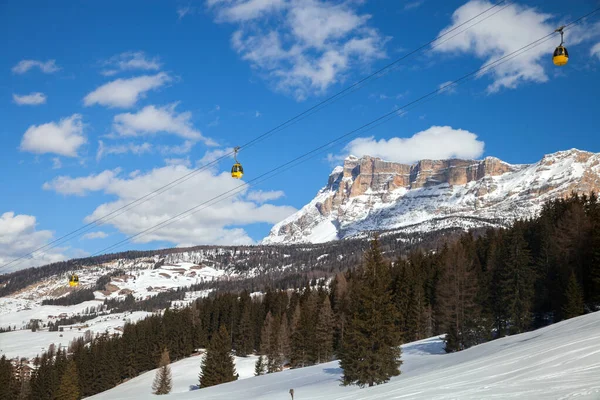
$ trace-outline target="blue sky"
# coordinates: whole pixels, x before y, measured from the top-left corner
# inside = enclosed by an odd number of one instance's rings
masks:
[[[0,265],[40,247],[183,175],[263,133],[417,47],[492,6],[488,1],[238,0],[207,0],[199,1],[109,1],[78,4],[62,1],[47,5],[26,0],[0,3],[0,36],[6,38],[0,63],[0,183]],[[378,127],[349,139],[306,163],[183,220],[114,250],[142,249],[200,244],[253,244],[267,235],[272,225],[306,204],[326,182],[329,172],[349,154],[375,156],[408,164],[422,158],[480,158],[491,155],[512,163],[534,163],[545,154],[572,148],[600,152],[598,129],[600,46],[599,13],[564,33],[571,60],[562,68],[553,66],[550,54],[559,41],[558,36],[488,73],[451,90]],[[305,119],[239,153],[248,180],[415,99],[551,32],[554,28],[600,6],[600,1],[536,1],[518,1],[451,39],[407,58],[389,73]],[[242,183],[229,177],[230,158],[153,199],[80,236],[14,266],[20,268],[61,259],[93,254]]]

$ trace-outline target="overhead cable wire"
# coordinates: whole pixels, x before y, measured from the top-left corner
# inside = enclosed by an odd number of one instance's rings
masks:
[[[260,135],[246,143],[238,147],[238,150],[248,148],[274,134],[310,116],[331,104],[362,88],[386,71],[395,66],[407,58],[433,44],[442,38],[502,4],[507,3],[504,7],[462,31],[443,41],[434,45],[430,50],[446,42],[501,11],[510,5],[513,1],[501,0],[480,13],[406,54],[351,85],[313,106]],[[78,236],[105,223],[123,213],[160,195],[173,187],[186,181],[207,168],[232,155],[234,151],[230,151],[215,159],[158,188],[153,191],[114,210],[109,213],[90,222],[34,250],[0,266],[0,270],[26,258],[34,258],[34,254],[41,250],[54,248],[66,241],[73,239],[73,235]]]
[[[422,102],[430,100],[452,86],[458,85],[462,82],[486,72],[550,40],[555,32],[552,32],[492,62],[488,63],[477,69],[419,98],[408,103],[402,107],[379,117],[361,126],[287,162],[262,174],[251,180],[182,212],[136,234],[128,237],[92,255],[102,254],[130,242],[134,239],[139,238],[171,224],[202,210],[221,201],[239,194],[252,183],[259,184],[318,155],[349,136],[360,134],[372,129],[388,121],[397,116],[403,115],[410,109]],[[570,23],[566,27],[570,26],[599,11],[600,7]]]

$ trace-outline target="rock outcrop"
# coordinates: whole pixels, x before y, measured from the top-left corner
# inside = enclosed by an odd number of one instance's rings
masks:
[[[571,192],[586,193],[600,189],[600,154],[572,149],[544,156],[538,163],[532,164],[511,165],[495,157],[488,157],[482,160],[423,160],[411,165],[386,161],[370,156],[357,157],[349,156],[342,166],[336,167],[330,175],[327,184],[312,201],[295,214],[274,226],[269,236],[262,240],[263,244],[311,242],[315,243],[347,237],[368,230],[381,230],[394,229],[417,224],[437,218],[451,217],[460,224],[460,217],[476,217],[486,224],[534,215],[543,202],[551,198],[568,196]]]

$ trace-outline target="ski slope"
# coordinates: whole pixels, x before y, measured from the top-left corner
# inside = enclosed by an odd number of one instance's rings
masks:
[[[238,381],[202,389],[190,390],[191,385],[198,385],[199,356],[171,364],[174,384],[172,393],[160,399],[247,400],[276,400],[291,399],[288,389],[293,388],[295,392],[294,400],[314,399],[331,400],[417,399],[440,400],[458,399],[465,400],[500,399],[600,399],[600,311],[558,323],[542,329],[489,342],[457,353],[444,354],[442,341],[438,338],[431,338],[403,345],[401,375],[384,384],[370,388],[346,387],[340,386],[339,380],[342,374],[337,361],[253,378],[250,367],[256,357],[246,359],[236,358],[240,377]],[[90,399],[133,399],[155,397],[150,394],[155,371],[151,371],[106,392],[90,397]]]
[[[17,357],[21,358],[24,357],[30,360],[48,350],[49,346],[53,343],[57,348],[68,347],[69,343],[75,339],[84,336],[85,332],[89,330],[94,335],[106,332],[110,334],[120,334],[119,328],[122,328],[126,322],[130,322],[134,323],[151,315],[153,313],[142,311],[137,311],[133,312],[119,313],[101,315],[93,319],[71,325],[62,325],[63,332],[57,331],[50,332],[47,328],[40,329],[35,332],[25,329],[8,332],[0,334],[0,357],[3,355],[10,359]],[[65,309],[74,310],[81,305],[74,306],[42,306],[38,308],[46,309],[57,308],[61,311]],[[0,320],[12,318],[16,319],[14,314],[0,315]]]

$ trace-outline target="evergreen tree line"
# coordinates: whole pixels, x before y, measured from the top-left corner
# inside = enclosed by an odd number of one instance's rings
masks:
[[[159,255],[163,260],[154,264],[156,268],[166,260],[179,261],[177,257],[171,255],[186,252],[196,252],[203,253],[196,262],[203,263],[210,259],[215,266],[231,269],[239,274],[250,271],[258,272],[260,276],[244,281],[244,285],[234,285],[233,290],[249,289],[253,285],[258,289],[269,285],[283,289],[304,286],[305,276],[318,272],[317,278],[354,267],[361,262],[363,252],[368,248],[368,243],[360,239],[325,243],[284,246],[198,246],[187,248],[177,248],[146,251],[130,251],[64,261],[34,268],[29,268],[6,274],[0,274],[0,297],[7,296],[32,284],[53,276],[62,275],[66,278],[66,274],[81,267],[96,268],[101,264],[117,260],[130,260],[147,258],[146,262],[154,262],[154,256]],[[459,229],[454,228],[434,232],[404,233],[394,233],[381,238],[382,251],[396,253],[406,251],[416,247],[425,245],[429,248],[434,248]],[[209,288],[231,289],[230,283],[217,281],[208,284]],[[95,286],[101,291],[108,281]],[[327,252],[328,257],[318,258]],[[289,266],[284,270],[280,267],[284,265]],[[281,281],[274,283],[273,279]],[[119,272],[112,272],[109,276]],[[99,279],[106,279],[105,275]]]
[[[445,333],[446,352],[458,351],[494,338],[526,331],[597,309],[600,302],[600,204],[595,196],[573,196],[567,199],[552,201],[544,205],[538,218],[516,221],[509,229],[490,229],[480,235],[468,233],[431,251],[414,251],[385,261],[379,240],[372,241],[361,266],[336,275],[328,286],[322,284],[293,291],[269,290],[262,296],[251,297],[248,291],[237,293],[222,292],[196,301],[189,307],[178,310],[167,309],[163,315],[153,315],[135,324],[126,324],[121,336],[98,335],[85,347],[82,338],[71,343],[68,357],[45,354],[35,362],[39,366],[30,383],[31,398],[53,398],[66,367],[65,359],[73,361],[80,395],[87,396],[106,390],[127,379],[159,366],[162,353],[166,348],[173,361],[189,356],[198,348],[208,348],[200,378],[200,387],[235,379],[229,364],[232,352],[241,357],[254,353],[262,356],[256,366],[256,374],[275,372],[285,367],[297,368],[329,361],[339,356],[344,371],[343,384],[373,385],[383,383],[400,373],[400,344]]]
[[[432,252],[413,252],[395,260],[392,270],[392,283],[395,302],[400,314],[396,323],[404,337],[404,342],[445,333],[446,351],[458,351],[494,338],[527,331],[598,309],[600,302],[600,204],[596,196],[573,196],[545,203],[538,218],[516,221],[509,229],[490,229],[477,237],[470,232]]]

